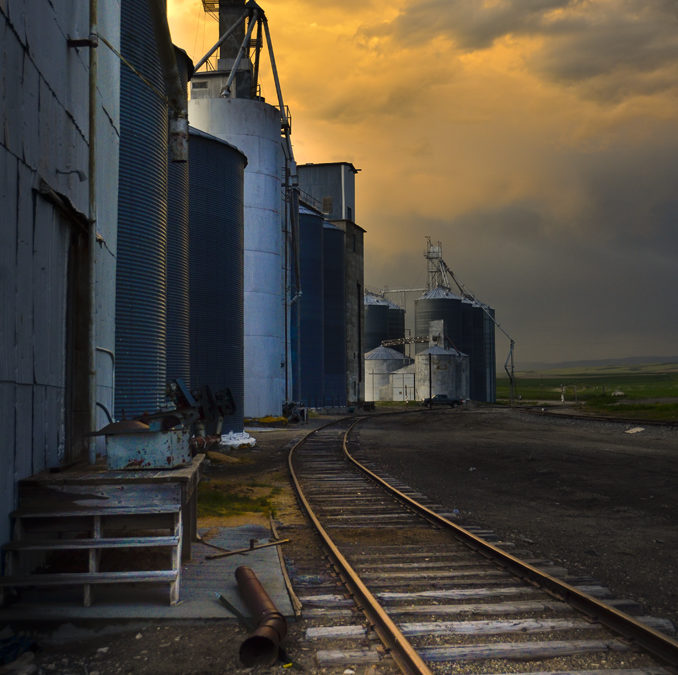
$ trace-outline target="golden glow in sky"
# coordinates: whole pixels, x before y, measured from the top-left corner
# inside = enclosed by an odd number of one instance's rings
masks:
[[[675,287],[678,234],[678,4],[657,0],[397,0],[387,5],[371,0],[275,0],[261,4],[269,20],[285,102],[291,108],[294,150],[298,162],[350,161],[362,170],[357,177],[357,222],[367,230],[365,275],[368,288],[422,286],[425,280],[424,234],[442,242],[445,259],[465,285],[497,310],[497,316],[517,340],[518,358],[525,361],[678,354],[678,317],[664,303],[667,290]],[[204,14],[200,0],[167,0],[173,41],[197,61],[218,38],[216,20]],[[263,95],[275,103],[273,82],[264,79]]]

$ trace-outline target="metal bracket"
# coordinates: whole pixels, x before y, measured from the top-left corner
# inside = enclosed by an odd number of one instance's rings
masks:
[[[67,41],[68,46],[76,48],[79,47],[88,47],[97,48],[99,45],[99,36],[96,34],[91,34],[86,38],[68,38]]]

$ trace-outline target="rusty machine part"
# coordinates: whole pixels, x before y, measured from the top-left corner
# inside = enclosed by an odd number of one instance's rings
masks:
[[[253,633],[241,645],[239,653],[241,662],[247,667],[251,667],[259,665],[272,666],[279,657],[281,643],[287,632],[286,620],[270,598],[251,568],[245,566],[241,566],[236,569],[235,574],[239,590],[248,608],[252,614],[256,628]]]

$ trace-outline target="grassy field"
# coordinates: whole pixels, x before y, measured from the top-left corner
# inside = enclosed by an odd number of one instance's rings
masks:
[[[678,421],[678,363],[630,366],[611,366],[570,369],[516,372],[516,393],[522,404],[537,403],[558,404],[563,396],[565,403],[581,405],[584,410],[594,413],[655,420]],[[497,400],[509,400],[509,385],[507,377],[497,377]]]

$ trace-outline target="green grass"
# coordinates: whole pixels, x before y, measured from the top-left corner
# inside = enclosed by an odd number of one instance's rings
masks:
[[[402,401],[379,401],[375,402],[375,408],[399,408],[404,406],[407,407],[421,407],[421,401],[410,401],[406,402]]]
[[[268,488],[268,494],[255,497],[244,494],[242,487],[233,488],[215,481],[206,483],[200,483],[198,487],[198,517],[217,516],[222,517],[240,515],[246,513],[262,513],[266,515],[273,514],[274,510],[271,501],[272,497],[280,492],[280,488],[256,484],[252,484],[246,487]]]
[[[652,364],[644,366],[618,367],[613,366],[582,369],[571,369],[516,372],[516,392],[522,403],[560,402],[563,390],[566,404],[578,403],[590,412],[643,419],[678,420],[678,364]],[[506,377],[497,377],[497,400],[509,398],[509,383]]]

